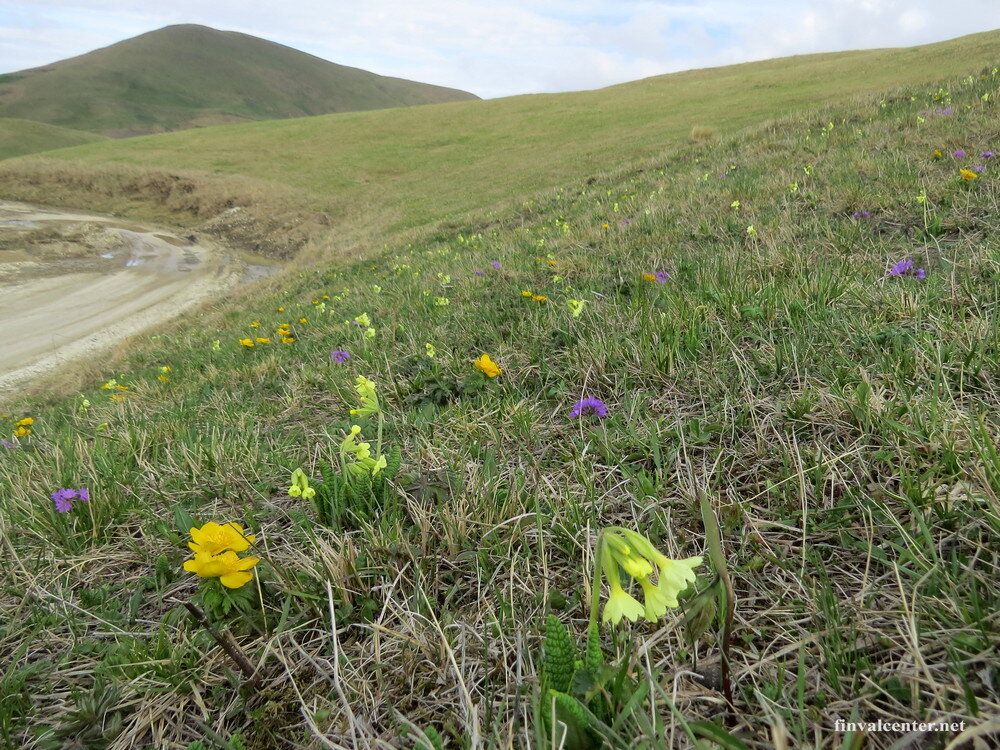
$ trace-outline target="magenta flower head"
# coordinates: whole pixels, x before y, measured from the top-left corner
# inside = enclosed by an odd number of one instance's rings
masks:
[[[472,272],[476,275],[483,275],[485,271],[481,270],[477,269]]]
[[[602,419],[608,416],[608,409],[604,402],[599,399],[590,397],[586,397],[577,402],[570,413],[570,417],[577,418],[577,417],[594,415]]]
[[[348,352],[340,350],[334,350],[330,355],[330,359],[334,361],[339,364],[346,362],[351,356]]]
[[[966,153],[962,150],[956,150],[952,152],[953,157],[960,159],[965,157]]]
[[[9,449],[13,449],[16,447],[14,443],[5,439],[0,440],[0,444],[4,447]]]
[[[490,265],[495,269],[500,269],[502,264],[498,261],[492,261]]]
[[[868,211],[856,211],[851,215],[855,218],[871,218],[871,213]]]
[[[981,152],[979,155],[984,158],[992,158],[995,156],[995,152],[991,150],[986,150],[988,151]]]
[[[72,500],[77,499],[87,502],[90,498],[89,489],[82,487],[78,489],[64,488],[51,493],[50,497],[54,502],[56,511],[60,513],[67,513],[72,509],[73,505]]]

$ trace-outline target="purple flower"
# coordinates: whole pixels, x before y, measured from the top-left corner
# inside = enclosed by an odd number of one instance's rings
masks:
[[[912,276],[919,280],[923,280],[927,274],[924,268],[913,268],[914,264],[912,260],[908,259],[904,259],[896,263],[888,272],[888,276]]]
[[[90,501],[90,495],[89,490],[85,487],[81,487],[77,489],[64,488],[51,493],[50,497],[54,501],[56,511],[60,513],[67,513],[72,509],[73,505],[72,500],[77,499],[81,501]]]
[[[475,270],[472,272],[476,275],[483,275],[485,271],[481,270],[477,270],[479,269]]]
[[[973,172],[979,173],[983,172],[986,168],[985,165],[977,165],[972,168]]]
[[[501,263],[498,261],[494,261],[490,264],[493,268],[497,269],[501,269]]]
[[[889,270],[888,275],[891,276],[897,276],[904,275],[912,269],[913,265],[913,261],[909,259],[905,259],[898,262]]]
[[[851,215],[855,218],[871,218],[871,213],[867,211],[856,211]]]
[[[958,158],[960,159],[965,157],[966,155],[964,151],[962,150],[956,150],[952,152],[953,157]]]
[[[986,150],[988,151],[981,152],[978,156],[985,158],[992,158],[995,156],[995,152],[991,150]]]
[[[6,448],[12,449],[16,447],[14,443],[5,439],[1,440],[0,441],[0,445],[1,445]]]
[[[339,364],[343,363],[348,360],[351,356],[348,352],[340,350],[334,350],[330,355],[330,359],[334,361]]]
[[[655,277],[655,283],[661,284],[665,284],[671,277],[669,273],[665,271],[656,271],[652,273]]]
[[[623,222],[624,226],[625,225],[631,224],[632,221],[631,218],[626,218]]]
[[[569,416],[574,418],[589,415],[594,415],[602,419],[608,416],[608,409],[604,402],[596,398],[588,397],[582,399],[575,404]]]
[[[948,116],[953,114],[953,109],[948,108],[946,109],[936,109],[935,112],[940,115]]]

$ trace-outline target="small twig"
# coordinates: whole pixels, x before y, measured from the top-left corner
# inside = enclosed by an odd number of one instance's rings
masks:
[[[243,673],[247,679],[246,686],[252,689],[258,685],[260,679],[255,668],[234,638],[228,629],[221,633],[215,628],[204,613],[196,605],[189,601],[180,602],[209,633],[218,644],[236,664]]]

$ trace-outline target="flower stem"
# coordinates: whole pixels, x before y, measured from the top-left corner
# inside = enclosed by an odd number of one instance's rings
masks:
[[[722,637],[721,677],[723,692],[730,709],[734,711],[729,656],[731,643],[735,604],[732,583],[729,573],[722,544],[719,525],[707,492],[699,492],[699,499],[710,559],[721,582],[725,599],[725,612]]]
[[[590,609],[589,628],[596,627],[600,603],[602,559],[604,540],[606,529],[602,529],[598,536],[595,546]]]

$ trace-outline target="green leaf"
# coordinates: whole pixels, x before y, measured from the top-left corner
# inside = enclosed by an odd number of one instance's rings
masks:
[[[719,745],[727,750],[749,750],[746,744],[731,734],[714,723],[709,721],[695,721],[688,724],[691,731],[697,736],[711,741]]]

